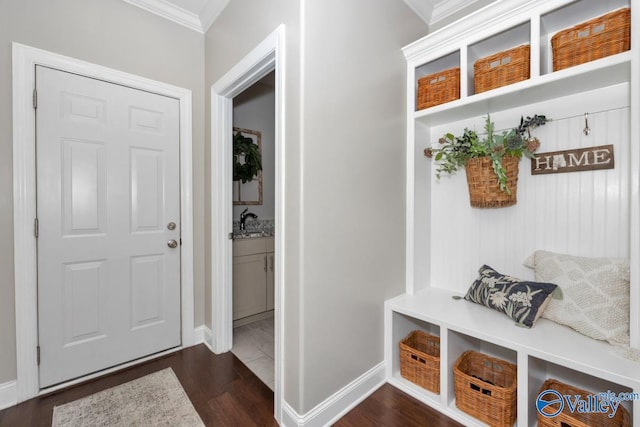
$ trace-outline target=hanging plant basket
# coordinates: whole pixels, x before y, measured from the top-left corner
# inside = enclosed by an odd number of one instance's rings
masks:
[[[488,156],[468,159],[465,166],[471,206],[479,208],[492,208],[512,206],[517,203],[517,184],[519,168],[519,158],[515,156],[503,156],[502,161],[508,179],[506,184],[508,191],[502,191],[493,167],[491,158]]]

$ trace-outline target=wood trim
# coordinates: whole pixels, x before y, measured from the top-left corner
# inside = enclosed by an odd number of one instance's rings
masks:
[[[37,395],[39,391],[38,370],[36,358],[37,334],[37,282],[36,243],[33,234],[33,221],[36,215],[35,114],[32,104],[32,94],[35,87],[35,66],[40,65],[135,88],[178,99],[180,107],[181,201],[182,233],[181,284],[182,290],[181,324],[182,346],[189,346],[194,344],[193,219],[192,161],[192,96],[190,90],[174,86],[17,43],[13,43],[13,169],[14,191],[14,249],[17,377],[17,401],[21,402]]]

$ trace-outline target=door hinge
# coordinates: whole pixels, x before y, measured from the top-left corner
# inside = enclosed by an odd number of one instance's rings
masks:
[[[40,365],[41,355],[41,353],[40,346],[37,346],[37,365]]]
[[[34,235],[36,239],[39,237],[39,222],[37,218],[35,218],[34,221]]]
[[[33,108],[36,109],[37,109],[37,91],[35,88],[33,91]]]

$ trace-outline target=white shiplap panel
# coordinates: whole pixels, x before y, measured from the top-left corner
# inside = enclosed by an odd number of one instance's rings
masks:
[[[623,85],[556,100],[551,103],[532,105],[508,111],[490,113],[497,128],[505,128],[517,124],[521,115],[546,114],[554,120],[534,132],[542,143],[539,152],[546,152],[610,144],[614,145],[615,169],[531,176],[529,159],[521,160],[518,187],[518,203],[513,207],[494,209],[470,208],[464,171],[452,177],[445,176],[439,182],[432,176],[431,194],[431,217],[424,220],[430,221],[432,238],[428,241],[416,237],[416,245],[431,245],[431,285],[464,292],[476,276],[478,268],[483,264],[488,264],[502,272],[525,278],[533,278],[532,272],[521,264],[536,248],[585,256],[629,257],[629,130],[628,85]],[[435,141],[446,132],[461,134],[465,126],[482,131],[484,117],[479,117],[474,120],[431,128],[430,140]],[[589,112],[590,135],[584,135],[584,112]]]

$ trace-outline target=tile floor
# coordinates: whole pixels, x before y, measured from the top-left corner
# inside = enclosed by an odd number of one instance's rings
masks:
[[[274,391],[274,384],[275,380],[274,371],[274,319],[272,317],[234,328],[233,335],[233,344],[232,353],[239,359],[259,378],[270,388]]]

